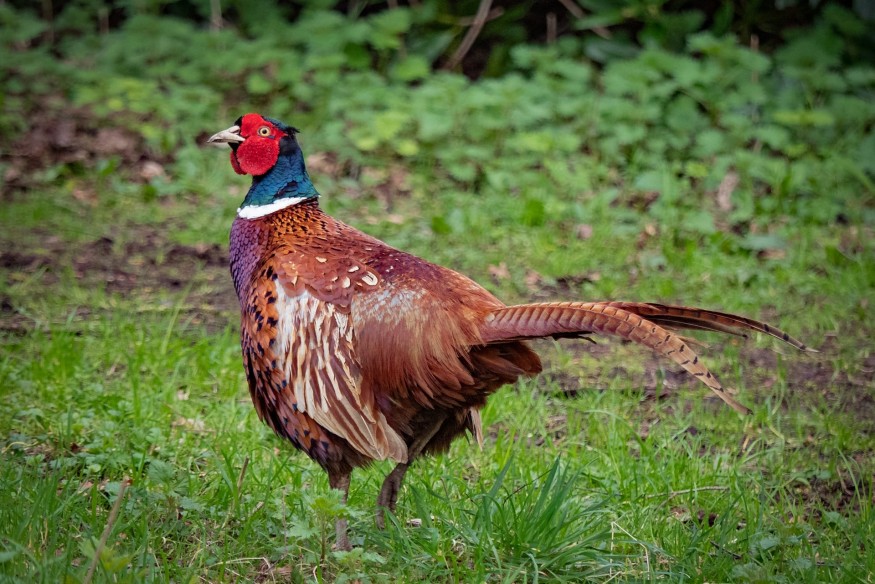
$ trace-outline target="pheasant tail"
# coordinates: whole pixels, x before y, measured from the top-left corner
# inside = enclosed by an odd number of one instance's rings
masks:
[[[742,413],[750,413],[749,409],[732,398],[690,347],[688,342],[669,330],[690,329],[715,331],[745,336],[744,330],[752,330],[775,336],[802,350],[810,350],[803,344],[780,330],[761,322],[729,314],[692,308],[643,303],[612,302],[581,303],[580,302],[518,305],[495,310],[488,316],[482,330],[483,340],[486,344],[544,337],[560,337],[579,336],[597,333],[614,335],[641,344],[674,361],[701,381],[733,409]]]
[[[686,329],[703,330],[727,333],[747,338],[745,331],[750,330],[766,334],[779,339],[803,351],[814,353],[818,352],[781,330],[766,323],[733,314],[688,307],[672,306],[652,303],[614,302],[605,302],[604,304],[634,313],[665,328],[675,330]]]

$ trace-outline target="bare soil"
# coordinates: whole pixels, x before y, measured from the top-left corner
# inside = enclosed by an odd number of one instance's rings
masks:
[[[204,325],[214,330],[236,323],[238,306],[229,275],[227,249],[218,245],[185,245],[169,242],[161,232],[151,228],[137,228],[133,234],[128,228],[123,238],[105,237],[80,245],[74,245],[56,238],[46,237],[40,250],[19,251],[0,241],[0,270],[35,275],[48,288],[58,285],[68,272],[81,286],[102,288],[108,294],[144,301],[144,310],[157,293],[179,293],[186,291],[181,311],[192,323]],[[0,330],[20,332],[33,325],[31,320],[24,318],[15,311],[10,298],[0,295]]]
[[[47,96],[34,106],[37,110],[25,116],[27,120],[27,131],[19,133],[19,138],[0,152],[0,160],[5,168],[0,185],[0,200],[15,191],[26,189],[38,181],[39,171],[62,165],[74,173],[81,169],[93,168],[101,161],[114,160],[120,166],[134,170],[131,175],[132,180],[147,180],[156,173],[163,172],[162,164],[168,162],[150,150],[141,135],[110,118],[96,116],[86,108],[59,107],[57,102],[65,102],[64,98],[59,96]]]

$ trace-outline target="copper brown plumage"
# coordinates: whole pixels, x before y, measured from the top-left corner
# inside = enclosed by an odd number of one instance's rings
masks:
[[[490,394],[503,385],[541,371],[541,361],[525,341],[542,337],[579,337],[598,333],[615,335],[643,345],[676,362],[740,413],[748,410],[730,396],[685,340],[671,331],[685,328],[741,334],[748,330],[769,334],[805,351],[806,346],[770,325],[735,315],[693,308],[630,302],[570,302],[507,306],[467,277],[391,247],[325,214],[318,206],[318,195],[306,172],[294,128],[257,114],[246,114],[231,128],[213,136],[210,141],[230,144],[233,169],[242,174],[253,174],[253,184],[231,229],[231,270],[241,309],[241,339],[244,367],[257,414],[277,433],[308,454],[328,472],[330,485],[347,493],[351,471],[375,460],[391,459],[398,464],[385,480],[378,498],[377,521],[382,526],[384,508],[393,509],[407,466],[421,455],[444,451],[456,437],[468,431],[481,438],[479,411]],[[337,547],[349,548],[345,521],[337,524]]]

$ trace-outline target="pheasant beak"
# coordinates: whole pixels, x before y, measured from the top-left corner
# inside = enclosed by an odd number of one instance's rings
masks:
[[[238,143],[246,140],[240,134],[240,126],[234,125],[227,129],[217,133],[210,137],[207,141],[209,143],[223,144],[224,143]]]

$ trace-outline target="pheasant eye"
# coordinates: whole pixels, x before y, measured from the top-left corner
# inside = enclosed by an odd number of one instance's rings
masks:
[[[264,137],[268,137],[270,134],[270,128],[266,126],[263,126],[258,129],[258,132],[259,136]]]

